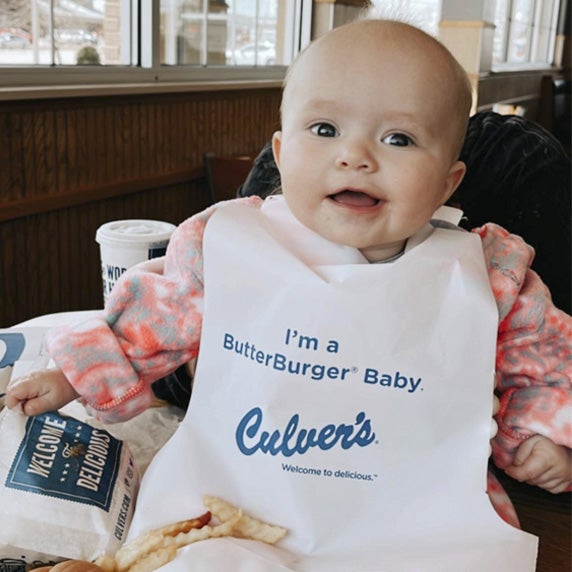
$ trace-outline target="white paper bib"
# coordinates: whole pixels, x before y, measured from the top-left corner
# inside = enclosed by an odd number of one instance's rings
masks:
[[[357,250],[332,244],[295,221],[282,198],[267,201],[262,210],[231,203],[219,209],[209,221],[204,237],[205,309],[200,355],[190,408],[179,429],[151,464],[144,477],[130,538],[147,529],[200,514],[203,494],[219,496],[262,519],[286,527],[290,532],[277,548],[260,547],[254,541],[218,540],[184,549],[175,561],[160,570],[242,570],[482,572],[527,572],[535,569],[537,539],[504,523],[495,513],[485,492],[492,404],[497,316],[478,236],[445,229],[424,230],[395,263],[368,265]]]

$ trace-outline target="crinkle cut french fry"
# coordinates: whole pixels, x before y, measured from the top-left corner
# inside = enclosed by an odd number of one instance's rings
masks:
[[[163,535],[154,531],[150,531],[131,542],[123,546],[115,555],[116,568],[118,572],[127,572],[135,563],[146,555],[151,553],[159,549],[164,539]]]
[[[236,526],[242,517],[242,511],[237,510],[233,516],[229,518],[229,520],[218,525],[212,526],[208,525],[200,529],[193,529],[186,533],[181,533],[173,538],[173,543],[177,548],[189,545],[195,542],[211,538],[215,538],[227,536],[232,536]]]
[[[270,544],[274,544],[283,538],[287,532],[285,528],[267,523],[260,520],[247,514],[243,514],[241,518],[234,527],[235,536],[257,540]],[[215,517],[224,522],[230,518],[232,514],[236,512],[237,508],[231,504],[217,497],[207,495],[203,497],[203,503]]]
[[[151,572],[175,558],[178,548],[189,545],[196,542],[208,539],[232,535],[233,528],[241,517],[241,512],[237,511],[233,518],[226,522],[215,526],[205,526],[201,528],[195,528],[191,529],[186,532],[181,532],[174,536],[171,534],[162,537],[161,543],[153,549],[144,552],[140,552],[136,555],[132,553],[136,558],[128,568],[125,568],[125,572]]]
[[[154,529],[142,535],[121,547],[115,556],[116,567],[118,572],[125,572],[139,559],[143,556],[165,546],[165,539],[173,537],[182,532],[188,532],[194,529],[200,529],[210,521],[211,513],[207,511],[200,517],[177,522],[177,523]]]
[[[152,572],[175,558],[178,548],[211,538],[232,537],[251,539],[273,544],[283,538],[288,531],[284,528],[270,524],[244,513],[237,507],[219,498],[212,496],[205,496],[203,501],[208,511],[199,517],[148,531],[122,547],[115,555],[115,566],[101,558],[101,563],[105,564],[104,572]],[[211,514],[215,516],[220,524],[210,525]]]
[[[169,546],[152,552],[146,555],[129,568],[129,572],[153,572],[162,566],[173,560],[176,556],[177,550],[176,546]]]
[[[167,525],[157,530],[166,536],[175,536],[181,533],[185,533],[195,529],[200,529],[211,521],[211,515],[210,511],[206,511],[205,513],[198,517],[181,521],[172,525]]]
[[[95,561],[95,564],[101,567],[104,572],[117,572],[116,564],[114,558],[108,555],[106,555],[99,558]]]
[[[274,544],[286,536],[287,531],[285,528],[263,522],[248,515],[244,515],[235,526],[234,529],[235,535],[238,536],[249,539],[257,540],[269,544]]]

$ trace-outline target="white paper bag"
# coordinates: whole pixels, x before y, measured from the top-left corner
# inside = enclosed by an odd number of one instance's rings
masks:
[[[113,555],[123,543],[132,517],[139,481],[137,470],[128,447],[104,430],[92,427],[84,422],[55,412],[47,413],[33,417],[26,417],[19,412],[5,409],[0,414],[0,538],[0,556],[20,559],[27,563],[55,561],[65,558],[85,560],[93,560],[105,554]]]
[[[404,255],[393,263],[368,265],[357,250],[335,245],[305,228],[291,215],[282,198],[267,201],[261,211],[233,203],[218,210],[207,224],[204,242],[205,306],[202,342],[190,408],[177,432],[152,462],[144,478],[129,538],[145,530],[202,513],[202,494],[219,495],[257,517],[286,527],[289,531],[270,561],[252,541],[239,544],[218,540],[185,549],[165,571],[224,569],[225,558],[234,553],[234,570],[251,570],[266,563],[266,570],[336,571],[521,572],[534,571],[537,538],[508,526],[494,511],[485,492],[492,405],[497,316],[478,237],[462,231],[426,228],[410,241]]]
[[[25,567],[71,558],[89,560],[116,551],[125,539],[132,515],[139,483],[139,475],[128,446],[101,427],[94,427],[87,422],[84,408],[75,402],[77,409],[85,417],[74,417],[61,412],[53,412],[29,418],[17,410],[0,410],[0,564]],[[14,379],[31,371],[49,366],[51,362],[44,343],[49,326],[0,329],[0,372],[2,376],[2,394]]]

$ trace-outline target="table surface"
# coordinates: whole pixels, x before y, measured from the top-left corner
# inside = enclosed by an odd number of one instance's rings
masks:
[[[563,493],[555,495],[536,487],[517,482],[498,470],[494,472],[512,500],[520,520],[522,529],[539,537],[539,545],[537,565],[537,572],[572,572],[572,493]]]

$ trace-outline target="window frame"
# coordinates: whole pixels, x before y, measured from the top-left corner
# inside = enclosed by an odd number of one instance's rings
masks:
[[[121,3],[123,28],[130,36],[121,47],[121,59],[125,64],[97,66],[32,64],[28,65],[0,64],[0,90],[60,87],[63,93],[83,88],[92,90],[113,91],[114,87],[123,91],[128,90],[130,85],[134,90],[141,90],[145,84],[152,91],[169,91],[186,86],[201,89],[207,84],[217,85],[221,88],[263,83],[275,84],[282,81],[286,73],[287,65],[262,66],[202,65],[161,65],[160,60],[160,0],[132,0]],[[288,13],[287,31],[292,48],[291,58],[310,42],[312,7],[312,0],[286,0],[294,6]]]
[[[493,61],[491,65],[492,72],[519,71],[541,69],[551,69],[555,64],[556,55],[555,50],[558,32],[559,16],[563,4],[563,0],[532,0],[532,18],[529,41],[527,45],[527,56],[525,61],[508,60],[509,55],[511,38],[514,31],[513,25],[517,26],[523,24],[514,19],[514,10],[517,0],[507,0],[502,20],[504,24],[501,41],[502,49],[502,60],[497,62]],[[546,59],[537,59],[540,41],[540,34],[548,30],[550,35],[546,49]],[[544,9],[548,1],[550,5],[550,14],[547,18]],[[498,27],[498,20],[495,13],[495,26]]]

